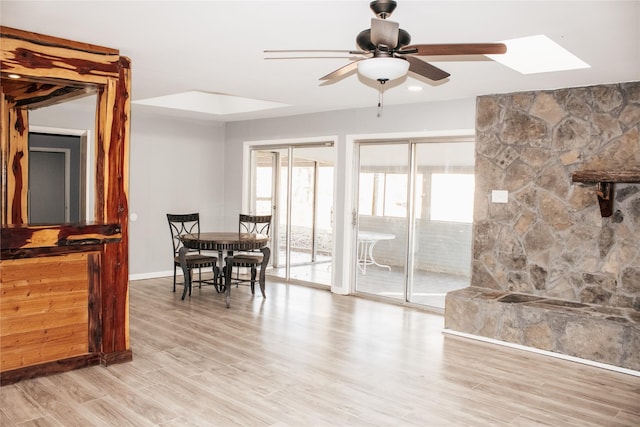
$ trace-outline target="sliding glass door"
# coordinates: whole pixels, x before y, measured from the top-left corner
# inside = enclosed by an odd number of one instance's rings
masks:
[[[356,236],[357,240],[357,252],[356,291],[394,299],[406,300],[407,232],[409,219],[408,202],[410,184],[409,143],[361,144],[359,148],[358,212]]]
[[[266,213],[269,209],[273,215],[272,250],[272,266],[268,274],[288,280],[295,280],[330,286],[333,238],[332,232],[333,226],[333,148],[331,144],[305,145],[289,145],[257,148],[252,150],[252,203],[258,213]]]
[[[356,292],[374,296],[443,309],[445,296],[448,291],[469,286],[470,281],[472,224],[474,181],[474,143],[471,139],[458,138],[453,140],[434,140],[360,143],[358,147],[358,174],[357,241]]]

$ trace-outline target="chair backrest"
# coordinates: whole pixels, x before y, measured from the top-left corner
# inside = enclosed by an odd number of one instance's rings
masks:
[[[254,233],[263,234],[268,236],[269,234],[272,216],[270,215],[255,215],[239,214],[239,232],[248,233]]]
[[[185,234],[199,234],[200,232],[199,213],[191,213],[189,214],[166,214],[172,238],[174,256],[177,256],[180,248],[182,247],[182,243],[179,237]]]

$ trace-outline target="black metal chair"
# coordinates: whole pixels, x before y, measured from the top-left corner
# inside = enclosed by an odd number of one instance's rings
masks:
[[[173,293],[176,289],[176,274],[177,268],[181,266],[179,259],[179,251],[183,246],[179,236],[186,234],[199,234],[200,230],[199,213],[192,213],[188,214],[166,214],[171,233],[174,258],[173,287]],[[186,263],[191,280],[193,269],[198,269],[198,278],[199,288],[204,283],[209,283],[216,284],[219,272],[217,266],[218,258],[212,255],[202,254],[197,250],[190,250],[186,256]],[[202,269],[212,267],[213,277],[213,281],[207,281],[202,279]]]
[[[232,257],[231,266],[236,269],[236,276],[233,282],[234,284],[245,283],[250,283],[251,291],[255,295],[255,285],[257,273],[257,267],[263,264],[264,256],[261,250],[245,252],[234,253]],[[239,233],[255,233],[269,236],[272,215],[255,215],[239,214]],[[243,280],[239,276],[238,267],[250,268],[250,279]],[[264,296],[264,289],[260,288]],[[267,267],[262,265],[261,269]],[[261,270],[261,276],[264,274]],[[228,265],[228,257],[226,260]]]

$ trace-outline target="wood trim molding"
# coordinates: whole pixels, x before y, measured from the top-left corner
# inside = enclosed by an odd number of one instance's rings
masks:
[[[119,55],[118,50],[0,26],[0,47],[2,87],[0,93],[2,112],[0,119],[1,181],[2,193],[0,221],[2,225],[1,260],[47,256],[98,250],[102,257],[91,260],[87,274],[95,287],[89,295],[89,321],[92,326],[89,336],[89,351],[98,355],[99,362],[115,363],[131,360],[129,336],[128,239],[128,197],[131,67],[130,59]],[[31,108],[56,104],[88,92],[97,93],[95,136],[96,186],[94,224],[60,224],[53,226],[28,226],[26,193],[28,174],[27,148],[28,113]],[[60,361],[65,366],[81,367],[87,362],[80,360],[68,362]],[[24,374],[2,372],[2,378],[27,378]],[[34,372],[44,374],[56,369],[48,367]],[[7,74],[20,74],[21,79],[9,79]]]
[[[101,364],[102,358],[99,353],[91,353],[89,354],[45,363],[6,371],[2,372],[0,376],[0,386],[9,385],[24,380],[43,376],[56,374],[72,370]]]
[[[63,224],[56,225],[31,226],[27,225],[5,226],[0,229],[0,249],[4,251],[8,250],[74,246],[98,245],[122,241],[122,232],[120,224]]]

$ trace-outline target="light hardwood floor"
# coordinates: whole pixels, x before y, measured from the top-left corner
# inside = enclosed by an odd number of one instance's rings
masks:
[[[491,426],[640,426],[640,378],[539,355],[442,334],[443,317],[422,311],[355,297],[335,295],[318,289],[268,282],[266,299],[251,296],[247,287],[233,289],[231,308],[226,310],[223,297],[210,287],[195,290],[191,298],[181,302],[180,292],[171,293],[171,279],[132,281],[130,295],[133,362],[105,367],[98,366],[27,381],[0,388],[0,423],[2,427],[25,426]]]

